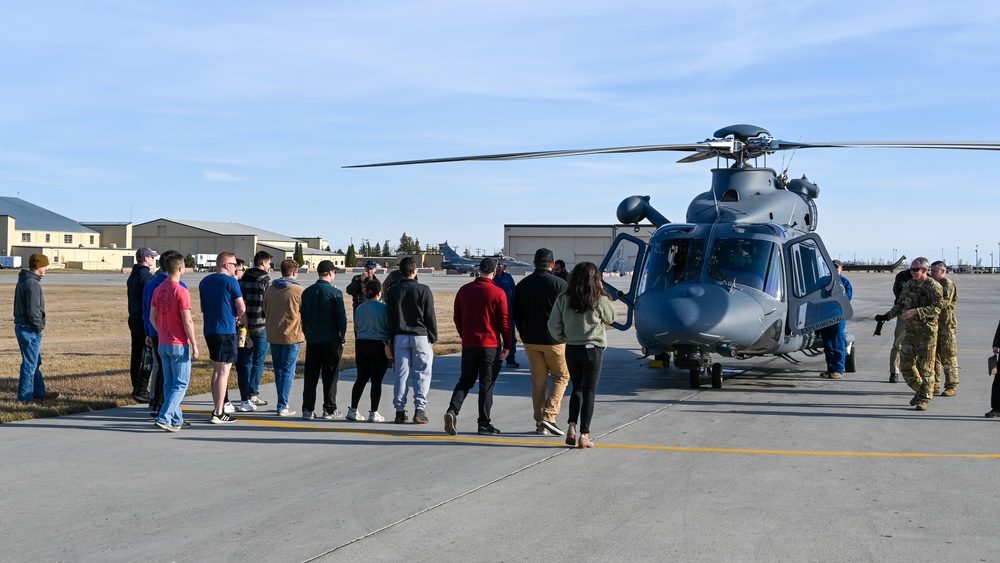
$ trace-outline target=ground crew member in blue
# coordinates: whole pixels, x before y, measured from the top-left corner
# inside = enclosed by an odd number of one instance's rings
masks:
[[[824,351],[828,371],[823,372],[819,376],[834,379],[842,379],[845,368],[847,345],[845,335],[846,320],[824,328],[819,331],[823,341]],[[853,289],[849,280],[842,275],[843,267],[840,260],[833,260],[833,264],[845,289],[849,300],[853,299]]]
[[[478,407],[478,435],[493,435],[501,433],[491,423],[491,412],[495,379],[498,374],[497,364],[506,358],[512,346],[506,293],[492,282],[497,269],[497,259],[487,257],[482,259],[479,268],[479,277],[471,283],[465,285],[457,292],[454,303],[454,321],[462,342],[461,374],[453,392],[448,410],[444,418],[444,428],[447,433],[453,435],[457,434],[456,421],[462,405],[469,392],[478,379],[479,384]]]
[[[332,261],[324,260],[317,265],[318,280],[303,291],[300,308],[302,327],[306,343],[302,419],[315,419],[316,387],[322,373],[323,386],[323,409],[322,418],[327,420],[341,417],[336,402],[339,368],[346,336],[347,320],[342,291],[332,285],[335,275],[335,267]]]
[[[935,380],[935,393],[941,392],[942,396],[956,396],[959,380],[959,368],[957,360],[957,320],[954,313],[957,301],[957,288],[953,282],[946,277],[947,267],[943,261],[935,261],[930,268],[930,276],[941,285],[943,294],[943,303],[938,322],[938,335],[934,370]],[[944,390],[941,391],[941,377],[942,369],[945,377]]]
[[[876,315],[875,320],[882,321],[897,317],[907,322],[901,350],[901,371],[906,382],[916,393],[909,403],[919,411],[925,411],[933,394],[934,375],[933,370],[936,352],[938,320],[943,302],[943,294],[940,284],[928,275],[929,262],[926,258],[920,257],[911,263],[910,271],[912,279],[904,284],[900,297],[889,311],[882,315]]]

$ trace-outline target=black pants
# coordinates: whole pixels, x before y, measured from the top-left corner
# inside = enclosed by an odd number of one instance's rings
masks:
[[[359,339],[355,341],[356,347],[357,379],[352,389],[351,408],[358,409],[365,385],[371,382],[370,396],[371,406],[370,411],[378,411],[382,390],[382,382],[389,365],[389,361],[384,352],[384,343],[380,340]]]
[[[1000,374],[993,376],[992,390],[991,395],[991,410],[996,410],[1000,411]]]
[[[339,366],[343,352],[343,344],[336,340],[326,342],[314,343],[307,342],[304,370],[303,410],[315,411],[316,393],[316,387],[321,373],[323,385],[323,408],[329,413],[336,411],[337,384],[339,379]]]
[[[469,392],[478,379],[479,383],[478,403],[479,411],[478,425],[483,426],[490,424],[490,417],[493,400],[493,389],[500,362],[498,358],[500,349],[494,348],[467,348],[463,347],[461,361],[461,375],[452,395],[449,410],[457,415],[460,411],[462,405]]]
[[[566,344],[566,360],[572,386],[569,414],[569,423],[575,423],[579,420],[579,433],[584,434],[589,434],[589,427],[593,414],[595,396],[602,368],[603,348]]]
[[[145,328],[142,318],[129,317],[128,322],[131,338],[130,377],[133,390],[133,394],[146,391],[149,384],[149,380],[148,375],[144,377],[141,370],[141,366],[145,348]]]

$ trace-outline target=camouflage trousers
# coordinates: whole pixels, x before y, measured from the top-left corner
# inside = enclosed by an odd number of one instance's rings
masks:
[[[900,369],[905,381],[909,387],[915,391],[920,397],[927,401],[931,399],[935,382],[934,367],[936,356],[936,333],[930,338],[919,338],[907,331],[901,346]]]
[[[943,369],[944,379],[944,389],[955,389],[959,384],[959,366],[957,360],[957,337],[955,329],[949,330],[939,329],[936,350],[936,356],[934,365],[935,389],[941,389],[941,375]]]

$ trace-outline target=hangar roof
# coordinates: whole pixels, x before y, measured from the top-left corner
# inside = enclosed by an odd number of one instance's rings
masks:
[[[168,221],[220,235],[225,236],[254,235],[261,241],[302,242],[297,239],[273,232],[238,223],[230,222],[220,222],[189,220],[162,218],[157,220]],[[155,222],[151,221],[135,227]]]
[[[44,231],[90,233],[97,234],[95,230],[90,229],[71,219],[38,206],[16,197],[10,197],[0,196],[0,215],[5,215],[15,218],[15,229],[23,231]]]

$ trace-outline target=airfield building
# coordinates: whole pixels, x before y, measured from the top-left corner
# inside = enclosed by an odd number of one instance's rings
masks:
[[[575,225],[541,224],[537,225],[515,224],[504,226],[504,247],[507,256],[531,264],[536,250],[543,247],[551,249],[556,259],[562,259],[570,269],[579,262],[587,261],[600,265],[616,237],[621,233],[627,233],[647,243],[655,229],[651,224],[631,225]],[[634,263],[635,254],[618,256],[616,261],[630,265]]]

